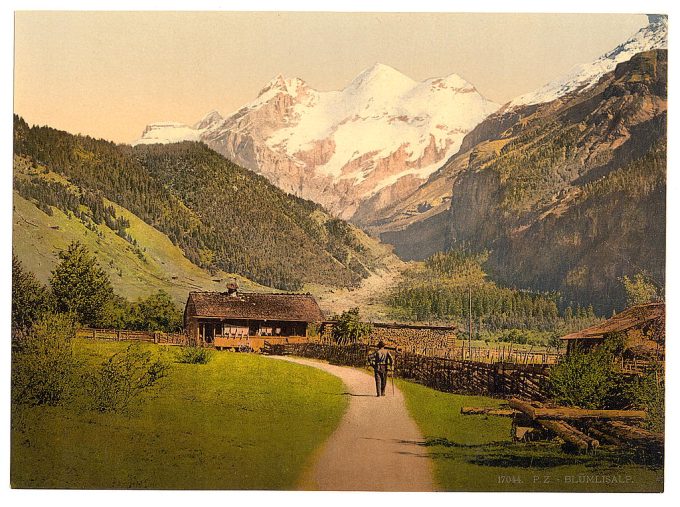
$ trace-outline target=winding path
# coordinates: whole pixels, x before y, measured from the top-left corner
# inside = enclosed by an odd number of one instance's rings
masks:
[[[331,365],[323,362],[300,358],[278,357],[281,359],[318,368],[342,379],[350,399],[348,408],[338,427],[314,458],[312,464],[303,475],[299,487],[306,490],[405,491],[433,491],[432,466],[426,449],[422,446],[423,438],[419,430],[407,411],[402,393],[388,384],[385,397],[376,398],[374,377],[366,372],[352,368]]]

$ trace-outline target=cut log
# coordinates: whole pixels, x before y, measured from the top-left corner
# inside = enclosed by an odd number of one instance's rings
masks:
[[[563,407],[551,408],[539,406],[534,406],[534,404],[513,398],[509,402],[510,407],[523,412],[528,415],[533,419],[560,420],[603,419],[615,421],[636,420],[644,420],[646,417],[646,412],[637,410],[598,410]]]
[[[535,410],[537,409],[531,405],[527,402],[520,400],[516,398],[511,398],[508,403],[511,408],[521,412],[528,416],[532,419],[536,419]]]
[[[596,419],[600,420],[604,419],[614,421],[637,420],[644,420],[646,417],[646,411],[628,410],[593,410],[589,409],[561,408],[535,408],[536,417],[544,419],[569,420]]]
[[[584,451],[599,448],[599,441],[590,437],[572,426],[561,421],[553,420],[537,419],[536,422],[547,429],[553,432],[569,443]]]
[[[485,407],[461,407],[461,415],[489,415],[510,417],[520,412],[512,409],[507,408],[505,409],[501,408]]]
[[[664,442],[664,435],[661,433],[657,433],[641,428],[629,425],[619,421],[607,421],[602,423],[601,428],[606,432],[610,432],[618,438],[626,442],[649,444],[660,446],[663,446]]]
[[[619,439],[612,435],[602,431],[596,428],[588,428],[588,433],[592,436],[596,438],[601,442],[619,447],[623,445],[623,442]]]

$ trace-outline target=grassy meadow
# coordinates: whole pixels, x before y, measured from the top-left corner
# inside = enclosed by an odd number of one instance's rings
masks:
[[[64,406],[26,408],[14,413],[11,449],[11,485],[16,488],[144,488],[167,489],[292,489],[311,455],[336,427],[348,403],[340,379],[316,369],[250,354],[216,352],[208,365],[173,363],[175,348],[141,345],[172,363],[170,374],[127,413],[100,413],[87,410],[77,394]],[[74,350],[82,370],[100,363],[107,357],[125,348],[127,344],[74,340]]]
[[[477,396],[465,396],[440,392],[411,382],[396,380],[406,399],[407,407],[426,440],[426,445],[433,462],[436,483],[441,490],[450,491],[570,491],[593,492],[657,492],[663,490],[663,470],[661,466],[653,467],[635,463],[641,456],[600,449],[595,454],[579,455],[564,453],[559,444],[551,442],[513,443],[511,437],[511,418],[479,415],[472,416],[459,414],[462,406],[492,407],[501,405],[502,400]]]

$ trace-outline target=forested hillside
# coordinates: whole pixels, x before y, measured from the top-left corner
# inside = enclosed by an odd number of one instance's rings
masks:
[[[605,75],[588,90],[577,90],[550,102],[501,109],[483,121],[465,137],[460,151],[416,192],[370,228],[394,248],[403,259],[423,260],[438,250],[461,249],[490,253],[484,267],[492,278],[503,285],[543,292],[558,292],[567,300],[593,305],[598,314],[607,314],[626,305],[621,278],[639,275],[662,289],[665,277],[665,228],[667,69],[667,50],[641,52]]]
[[[533,334],[542,336],[545,340],[565,333],[569,330],[585,327],[596,321],[593,308],[569,304],[557,293],[540,293],[500,286],[488,278],[482,267],[489,257],[487,253],[474,254],[460,250],[436,253],[422,263],[418,263],[405,272],[402,281],[391,291],[386,302],[393,308],[395,317],[405,320],[448,323],[455,321],[463,328],[467,328],[471,308],[473,323],[473,333],[480,339],[497,339],[509,330],[519,330],[521,334]]]
[[[640,273],[663,288],[665,273],[665,227],[667,51],[659,50],[638,54],[605,76],[592,90],[564,98],[535,110],[530,109],[511,126],[473,149],[467,167],[456,180],[449,214],[448,247],[464,245],[479,251],[491,251],[486,267],[492,277],[501,283],[542,291],[559,291],[565,298],[593,304],[597,312],[605,313],[624,307],[625,299],[621,277]],[[500,118],[486,120],[502,122]]]
[[[112,203],[122,206],[165,235],[196,265],[208,270],[238,273],[266,286],[295,290],[307,282],[338,286],[354,286],[373,269],[381,265],[380,256],[386,252],[372,244],[364,234],[344,222],[330,217],[320,206],[284,193],[259,176],[232,163],[201,144],[188,142],[174,145],[132,147],[70,134],[47,127],[30,127],[22,118],[15,116],[14,139],[15,161],[34,169],[15,176],[15,190],[49,214],[52,206],[83,221],[92,230],[104,225],[136,248],[137,240],[129,232],[126,216],[118,216]]]

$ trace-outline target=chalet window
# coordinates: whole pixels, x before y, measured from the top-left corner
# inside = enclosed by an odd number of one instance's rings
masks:
[[[241,326],[230,324],[223,324],[223,336],[228,337],[244,337],[248,336],[249,332],[249,328],[246,326]]]

